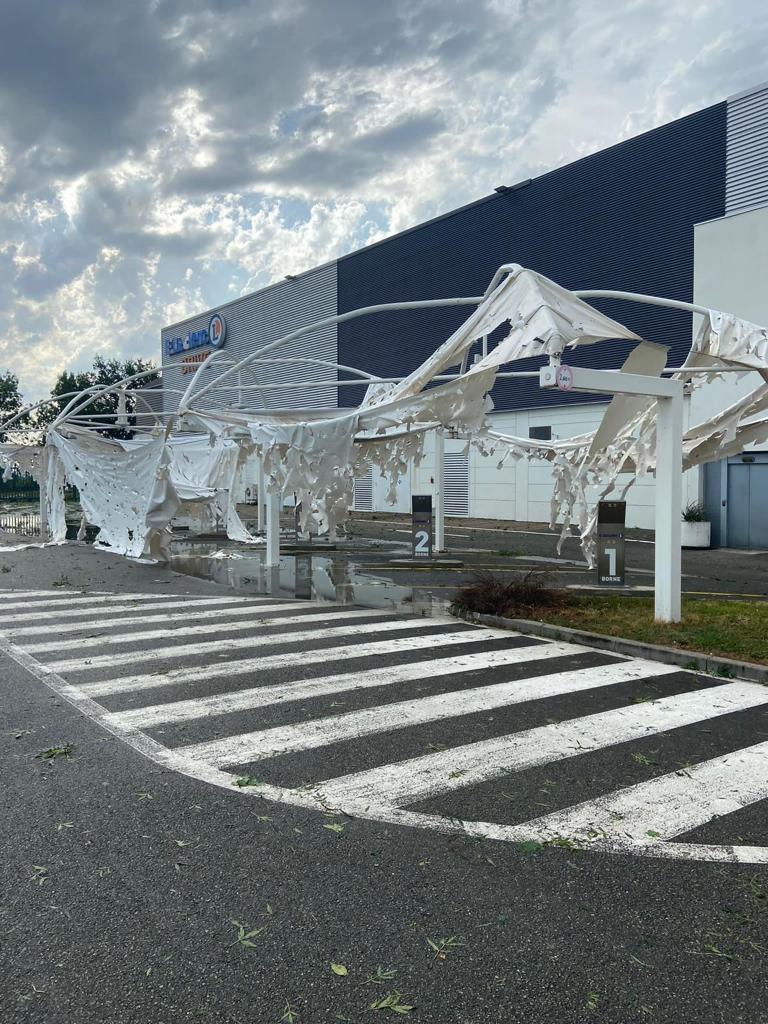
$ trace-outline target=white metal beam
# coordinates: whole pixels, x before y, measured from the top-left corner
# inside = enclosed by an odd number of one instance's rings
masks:
[[[436,428],[435,433],[434,478],[434,502],[435,526],[434,551],[439,552],[445,551],[445,506],[444,483],[444,455],[445,449],[443,428]]]
[[[280,559],[280,518],[281,498],[280,494],[268,492],[265,496],[266,502],[266,554],[265,567],[271,567],[278,566]]]
[[[682,487],[683,381],[578,367],[569,367],[567,390],[614,394],[646,395],[657,399],[655,546],[655,619],[661,622],[679,622],[681,618],[681,523]],[[561,367],[550,365],[540,369],[540,387],[556,387]]]
[[[263,462],[261,456],[257,456],[258,460],[257,489],[257,529],[260,534],[264,532],[266,515],[265,504],[265,476]]]
[[[675,397],[657,399],[657,421],[655,494],[655,619],[661,622],[679,622],[681,618],[681,530],[682,482],[683,390],[678,381],[679,393]]]
[[[607,370],[599,370],[570,366],[572,384],[568,390],[615,394],[629,394],[656,397],[673,397],[682,390],[681,382],[669,379]],[[548,365],[540,369],[540,387],[557,387],[558,365]]]

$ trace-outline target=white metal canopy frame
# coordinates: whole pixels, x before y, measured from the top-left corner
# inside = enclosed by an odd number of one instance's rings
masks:
[[[99,540],[123,554],[161,556],[169,539],[171,521],[182,509],[195,508],[224,519],[229,537],[245,542],[256,542],[240,520],[230,496],[247,455],[256,455],[259,467],[259,524],[266,520],[266,564],[279,561],[279,511],[281,494],[295,494],[301,506],[302,528],[333,534],[351,507],[354,480],[375,466],[390,485],[390,500],[410,463],[423,459],[425,436],[434,431],[436,454],[437,549],[444,545],[440,454],[445,430],[499,460],[547,459],[553,468],[551,527],[560,527],[560,543],[576,523],[587,560],[593,561],[597,500],[611,494],[623,498],[636,478],[656,474],[656,617],[666,622],[680,619],[680,525],[683,469],[741,451],[745,444],[768,439],[768,330],[733,316],[681,301],[618,291],[568,291],[549,279],[514,263],[500,267],[483,295],[381,304],[329,317],[285,334],[237,362],[219,349],[201,363],[185,390],[165,388],[165,395],[178,395],[178,409],[157,414],[146,403],[140,381],[154,370],[73,396],[45,433],[45,446],[33,447],[20,424],[45,402],[24,410],[0,426],[7,439],[0,452],[7,471],[23,466],[41,481],[41,518],[57,542],[65,539],[63,484],[77,486],[86,519],[100,528]],[[356,368],[314,358],[279,356],[280,346],[324,328],[376,313],[450,306],[475,307],[458,329],[407,377],[381,378]],[[538,378],[540,385],[613,395],[597,430],[562,442],[508,436],[490,427],[491,390],[498,379]],[[692,312],[701,319],[690,353],[682,367],[666,368],[667,347],[644,339],[584,300],[619,299]],[[729,408],[683,433],[683,394],[722,373],[758,373],[758,386]],[[365,397],[357,408],[276,408],[269,405],[274,391],[359,387],[366,384]],[[637,342],[619,371],[561,367],[566,349],[616,339]],[[133,441],[114,440],[101,433],[116,417],[92,411],[95,402],[117,393],[119,424],[137,423]],[[308,379],[268,384],[254,378],[254,368],[288,364],[305,365]],[[548,358],[540,372],[503,369],[533,355]],[[147,406],[127,413],[127,393]],[[489,347],[489,336],[502,338]]]

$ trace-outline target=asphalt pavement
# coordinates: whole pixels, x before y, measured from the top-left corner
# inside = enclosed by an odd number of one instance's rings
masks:
[[[486,1022],[768,1022],[768,829],[765,744],[768,733],[768,692],[764,688],[453,621],[260,597],[79,547],[0,553],[2,769],[0,1019],[93,1022],[317,1022],[409,1019],[444,1024]]]
[[[559,536],[545,524],[448,517],[445,530],[446,557],[459,560],[461,565],[426,569],[389,565],[394,555],[410,554],[410,516],[387,513],[355,514],[345,527],[350,548],[359,541],[361,548],[348,554],[365,571],[385,571],[398,584],[418,587],[439,597],[448,597],[479,570],[503,574],[535,569],[552,573],[553,584],[578,591],[596,589],[595,570],[588,567],[576,535],[567,536],[558,552]],[[768,596],[768,550],[714,549],[683,549],[681,586],[684,593],[693,596],[716,598],[724,597],[759,598]],[[653,532],[629,528],[626,533],[626,587],[623,592],[649,595],[653,593],[654,553]],[[381,551],[370,551],[370,542],[382,544]]]

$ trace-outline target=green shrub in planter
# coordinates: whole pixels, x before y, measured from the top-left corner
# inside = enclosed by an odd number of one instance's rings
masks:
[[[682,520],[685,522],[707,522],[708,518],[703,504],[699,502],[693,502],[688,504],[682,513]]]

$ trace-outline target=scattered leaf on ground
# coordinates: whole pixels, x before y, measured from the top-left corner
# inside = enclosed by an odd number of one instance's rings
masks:
[[[283,1014],[280,1019],[281,1022],[286,1022],[286,1024],[293,1024],[298,1018],[298,1013],[291,1005],[288,1001],[286,1001]]]
[[[433,940],[427,937],[427,942],[433,950],[435,960],[445,960],[449,954],[459,947],[464,945],[463,940],[457,936],[452,936]]]
[[[366,979],[366,983],[381,985],[386,981],[392,980],[395,976],[397,972],[396,969],[389,967],[385,968],[381,965],[378,964],[375,975],[371,975]]]
[[[344,977],[348,975],[348,969],[344,965],[337,963],[330,963],[331,970],[335,975]]]
[[[60,757],[68,758],[71,754],[74,748],[72,744],[65,744],[61,746],[55,746],[42,751],[37,755],[40,759],[51,760]]]
[[[541,852],[543,845],[541,842],[534,840],[526,840],[514,844],[515,848],[521,853],[527,856],[532,856]]]
[[[230,922],[238,928],[238,935],[232,945],[238,944],[246,948],[256,948],[258,945],[251,940],[259,935],[265,930],[266,926],[250,930],[248,930],[248,926],[242,924],[234,919]]]
[[[415,1005],[411,1005],[405,1004],[401,1001],[403,996],[402,992],[388,992],[385,996],[371,1004],[370,1010],[375,1010],[388,1009],[393,1013],[402,1015],[410,1013],[415,1009]]]

